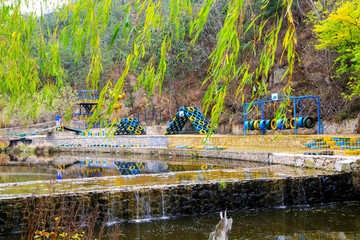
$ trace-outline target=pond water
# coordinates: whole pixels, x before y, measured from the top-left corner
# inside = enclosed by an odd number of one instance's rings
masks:
[[[141,156],[123,156],[87,154],[73,155],[60,154],[51,157],[35,156],[20,159],[12,157],[0,163],[0,199],[28,196],[35,192],[39,194],[46,194],[53,193],[55,188],[57,193],[116,190],[123,188],[140,188],[166,185],[183,184],[206,183],[225,181],[234,181],[254,179],[277,178],[283,178],[289,176],[299,176],[333,174],[331,172],[311,169],[302,169],[279,165],[271,165],[253,162],[224,160],[225,159],[210,159],[168,158],[148,158]]]
[[[231,234],[229,239],[233,240],[238,239],[244,239],[298,240],[337,239],[360,240],[360,203],[344,203],[342,204],[328,205],[313,207],[301,207],[260,211],[235,212],[227,214],[233,219],[233,224]],[[215,214],[208,216],[195,216],[180,217],[172,219],[135,223],[128,223],[120,224],[124,236],[120,239],[139,239],[143,240],[160,239],[194,240],[201,239],[207,239],[210,232],[214,230],[215,225],[219,222],[219,214]]]
[[[233,219],[232,229],[229,240],[345,240],[360,240],[360,203],[349,202],[347,203],[309,207],[304,206],[281,209],[275,209],[263,211],[243,211],[228,213],[228,216]],[[120,230],[123,235],[118,239],[143,240],[196,240],[207,239],[210,232],[214,230],[215,225],[219,222],[219,214],[214,214],[203,216],[190,216],[141,222],[120,223],[108,227],[111,233],[114,227]],[[21,239],[17,233],[9,236],[0,236],[0,240],[10,240]],[[109,239],[105,237],[101,239]]]
[[[60,154],[52,156],[0,157],[0,199],[16,198],[31,195],[35,192],[40,195],[50,193],[55,188],[59,192],[116,191],[123,188],[135,188],[135,189],[182,184],[207,183],[225,181],[233,181],[257,179],[274,179],[292,176],[323,175],[331,174],[331,172],[311,169],[303,169],[277,165],[270,165],[250,162],[219,159],[196,159],[168,157],[164,158],[153,158],[141,156],[123,156],[88,154]],[[228,213],[234,221],[230,239],[303,239],[360,239],[360,203],[344,203],[342,204],[326,205],[314,207],[305,206],[256,211],[239,211]],[[159,219],[154,220],[150,218],[136,222],[133,221],[108,225],[109,230],[118,225],[124,235],[119,239],[176,239],[180,240],[201,239],[208,239],[208,235],[219,221],[219,214],[193,216]],[[9,236],[0,236],[0,239],[9,240],[20,239],[17,234]]]
[[[19,157],[9,156],[2,154],[0,164],[0,183],[9,183],[48,180],[55,180],[112,176],[141,175],[161,173],[214,170],[227,169],[235,169],[265,167],[269,165],[258,163],[253,163],[242,161],[225,161],[205,159],[200,160],[185,158],[147,158],[142,156],[136,157],[108,155],[104,154],[100,155],[88,154],[74,154],[76,155],[59,154],[52,156],[27,156]]]

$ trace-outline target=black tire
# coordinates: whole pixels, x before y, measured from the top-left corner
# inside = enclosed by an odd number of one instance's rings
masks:
[[[314,118],[313,118],[309,116],[307,118],[306,116],[303,120],[303,126],[307,128],[313,128],[315,126],[315,122]]]
[[[267,130],[271,130],[272,129],[271,126],[271,119],[267,120],[266,121],[266,126]]]
[[[255,130],[254,125],[254,121],[250,121],[249,124],[249,128],[252,132],[253,131]]]

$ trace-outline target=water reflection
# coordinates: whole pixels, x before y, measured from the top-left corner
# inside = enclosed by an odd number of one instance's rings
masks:
[[[68,165],[68,167],[63,167],[58,164],[57,175],[57,180],[63,179],[76,178],[97,177],[107,176],[126,175],[149,174],[154,173],[165,173],[171,171],[170,166],[166,162],[146,161],[148,162],[136,161],[114,160],[83,160],[78,163],[72,165]]]
[[[41,157],[29,157],[24,161],[1,161],[0,166],[0,198],[10,198],[22,195],[28,195],[33,193],[46,194],[53,190],[49,189],[49,184],[60,192],[76,192],[95,191],[124,188],[144,188],[177,184],[184,184],[205,183],[246,180],[252,179],[281,178],[291,176],[320,175],[331,174],[331,172],[312,169],[302,169],[279,165],[270,165],[251,162],[226,160],[222,159],[202,159],[198,160],[182,158],[161,158],[153,159],[140,156],[128,156],[120,157],[112,155],[100,156],[88,154],[76,155],[60,155],[49,158]],[[59,180],[54,182],[40,180]]]
[[[230,216],[234,221],[229,239],[248,240],[252,239],[273,240],[341,240],[345,239],[354,240],[360,239],[360,203],[343,203],[335,205],[325,205],[312,208],[298,208],[276,209],[261,211],[243,211],[230,213]],[[119,224],[122,228],[123,237],[120,239],[168,239],[187,240],[208,239],[208,235],[219,221],[219,214],[212,214],[205,216],[201,216],[181,217],[147,222],[132,223],[123,223]]]
[[[346,239],[351,240],[360,240],[360,202],[346,202],[339,204],[324,205],[312,207],[298,207],[282,209],[275,209],[256,211],[240,211],[227,213],[234,220],[229,240],[230,239],[235,240],[342,240]],[[156,240],[160,239],[167,240],[191,240],[208,239],[209,234],[214,228],[219,221],[219,213],[207,215],[170,218],[162,220],[116,223],[112,224],[106,228],[107,232],[112,232],[113,229],[119,227],[122,234],[119,240],[131,240],[135,239],[148,240]],[[16,240],[20,239],[20,233],[4,236],[0,236],[0,240]],[[103,236],[102,239],[107,240],[112,239],[110,236]]]
[[[149,160],[145,161],[112,160],[111,160],[82,160],[72,164],[62,165],[57,165],[57,180],[73,178],[104,177],[102,176],[131,175],[148,174],[190,171],[203,171],[219,169],[235,169],[231,167],[220,166],[209,163],[197,163],[185,161],[172,162],[164,161],[153,161]],[[54,169],[50,167],[49,169]]]
[[[30,181],[51,180],[56,180],[80,178],[86,178],[114,176],[138,175],[177,172],[218,170],[223,169],[236,169],[247,168],[268,167],[267,165],[256,163],[252,163],[237,161],[210,159],[205,159],[201,160],[181,158],[148,159],[141,157],[140,159],[135,157],[129,158],[117,158],[109,156],[85,155],[81,155],[69,156],[60,154],[52,157],[36,156],[27,156],[17,157],[4,155],[0,164],[0,183],[26,182]],[[248,179],[252,173],[246,172]],[[201,175],[199,172],[199,180],[201,180]]]

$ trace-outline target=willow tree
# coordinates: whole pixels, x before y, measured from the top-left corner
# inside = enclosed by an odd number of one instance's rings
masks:
[[[51,38],[47,39],[44,38],[44,33],[47,29],[42,29],[39,23],[44,18],[38,17],[35,13],[24,15],[21,13],[20,2],[12,3],[9,1],[0,0],[0,90],[2,106],[6,104],[11,108],[9,115],[13,111],[23,111],[27,118],[35,117],[38,106],[46,99],[49,107],[52,103],[52,99],[56,91],[63,86],[62,81],[63,70],[60,65],[59,48],[58,40],[54,31]],[[39,89],[42,89],[41,94],[38,94]]]
[[[339,57],[334,62],[338,65],[337,72],[337,78],[341,79],[344,75],[348,75],[349,80],[347,84],[351,90],[344,96],[351,100],[355,96],[360,96],[360,18],[360,0],[351,0],[349,1],[342,1],[337,3],[338,8],[325,19],[315,26],[314,30],[317,34],[319,43],[316,47],[319,49],[329,48],[338,53],[339,53]]]
[[[116,40],[120,39],[121,43],[116,64],[123,64],[121,76],[117,79],[110,78],[101,91],[98,107],[91,120],[106,119],[112,114],[115,97],[111,102],[104,115],[100,116],[100,111],[105,105],[105,98],[109,88],[112,88],[115,96],[121,93],[128,75],[146,55],[149,56],[145,66],[137,77],[137,88],[144,88],[150,95],[156,91],[161,95],[162,86],[167,68],[167,56],[172,48],[173,41],[183,41],[190,39],[190,45],[187,50],[179,54],[177,58],[184,58],[191,61],[192,51],[208,19],[213,6],[218,0],[129,0],[125,1],[107,0],[95,0],[67,1],[63,8],[57,11],[57,22],[66,25],[60,32],[58,26],[53,32],[47,31],[48,38],[44,39],[45,32],[42,14],[39,18],[35,14],[21,15],[20,2],[10,3],[5,0],[0,0],[0,45],[1,51],[0,70],[1,94],[9,98],[9,103],[18,106],[23,101],[31,101],[34,92],[41,88],[45,89],[43,97],[51,97],[54,90],[62,86],[62,71],[58,49],[60,44],[71,48],[75,57],[79,59],[85,54],[90,54],[91,64],[87,79],[88,87],[97,88],[102,67],[102,37],[109,23],[109,14],[119,5],[124,17],[118,23],[113,33],[111,48]],[[222,28],[216,36],[216,43],[208,59],[208,75],[202,84],[208,88],[203,100],[204,113],[211,109],[212,124],[218,124],[224,101],[231,83],[237,82],[236,97],[244,100],[243,90],[247,85],[256,86],[252,93],[253,97],[267,91],[265,81],[275,61],[275,53],[278,47],[282,48],[283,53],[281,57],[288,65],[283,92],[289,94],[291,90],[291,79],[294,66],[296,40],[294,19],[292,13],[293,0],[278,0],[276,15],[266,19],[265,14],[269,4],[274,4],[271,0],[261,1],[263,13],[255,14],[249,0],[227,0],[224,9],[226,15]],[[240,39],[250,31],[253,32],[253,39],[245,47],[240,44]],[[123,47],[131,48],[131,51],[124,56]],[[39,102],[34,101],[33,110]],[[260,59],[254,60],[256,55],[260,55]],[[285,27],[285,34],[279,31]],[[245,26],[245,20],[251,23]],[[38,75],[41,68],[41,79]],[[29,109],[29,113],[35,112]],[[261,50],[257,51],[259,45]]]

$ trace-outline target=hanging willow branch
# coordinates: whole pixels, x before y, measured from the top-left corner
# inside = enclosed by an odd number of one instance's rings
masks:
[[[121,76],[112,84],[114,73],[101,91],[98,107],[91,119],[92,122],[109,118],[113,112],[113,106],[117,97],[113,98],[104,115],[100,116],[101,109],[105,107],[105,97],[109,88],[113,88],[113,96],[118,96],[123,90],[125,80],[128,75],[146,55],[148,60],[137,78],[137,88],[142,87],[147,91],[149,97],[158,87],[160,96],[167,67],[167,57],[175,41],[189,41],[189,50],[178,56],[189,59],[201,33],[207,22],[213,6],[218,0],[204,0],[200,3],[190,0],[130,0],[124,3],[113,0],[96,0],[68,1],[65,7],[58,11],[58,26],[60,22],[66,24],[61,33],[57,32],[58,27],[52,33],[48,33],[51,40],[45,41],[41,21],[36,15],[22,16],[18,5],[12,3],[9,8],[4,0],[0,0],[0,24],[6,21],[5,27],[0,34],[0,46],[1,50],[0,73],[1,94],[8,96],[11,101],[26,101],[40,88],[46,89],[46,97],[51,97],[54,87],[61,87],[63,71],[59,59],[59,44],[70,47],[77,60],[90,53],[91,63],[87,79],[88,87],[96,88],[102,71],[102,59],[101,40],[109,22],[109,17],[115,6],[123,12],[123,18],[116,25],[109,49],[113,47],[116,40],[121,42],[116,65],[123,64]],[[237,82],[236,96],[241,96],[244,102],[244,87],[257,85],[251,96],[254,98],[267,91],[265,81],[275,61],[275,54],[280,41],[282,42],[283,54],[282,58],[286,57],[288,68],[287,72],[288,80],[284,93],[291,94],[291,80],[295,59],[295,26],[291,10],[292,0],[278,0],[278,10],[275,17],[266,20],[263,12],[257,15],[253,12],[250,0],[229,0],[226,4],[226,15],[223,26],[216,37],[217,41],[209,57],[208,74],[202,85],[208,88],[203,100],[205,112],[210,109],[213,125],[218,123],[231,82]],[[254,36],[251,42],[244,46],[239,41],[250,31],[254,31]],[[260,58],[254,63],[256,46],[261,46]],[[122,58],[124,45],[131,49],[124,59]],[[270,0],[264,0],[261,9],[265,12]],[[251,23],[245,28],[244,22],[250,15]],[[283,37],[279,30],[286,25],[286,33]],[[39,66],[46,80],[39,79]],[[271,27],[264,30],[271,20]],[[194,11],[195,4],[198,11]],[[16,100],[23,93],[25,95]]]
[[[12,112],[16,111],[21,112],[28,119],[36,117],[38,107],[45,99],[50,107],[54,94],[57,90],[63,86],[62,78],[63,70],[60,65],[59,48],[59,43],[56,36],[57,28],[53,31],[52,35],[48,35],[46,41],[44,35],[47,33],[43,17],[39,17],[35,14],[29,14],[25,15],[21,14],[21,1],[13,1],[9,2],[0,0],[0,94],[5,104],[9,105]],[[37,94],[40,88],[42,89],[41,94]],[[27,1],[22,4],[29,4]]]

